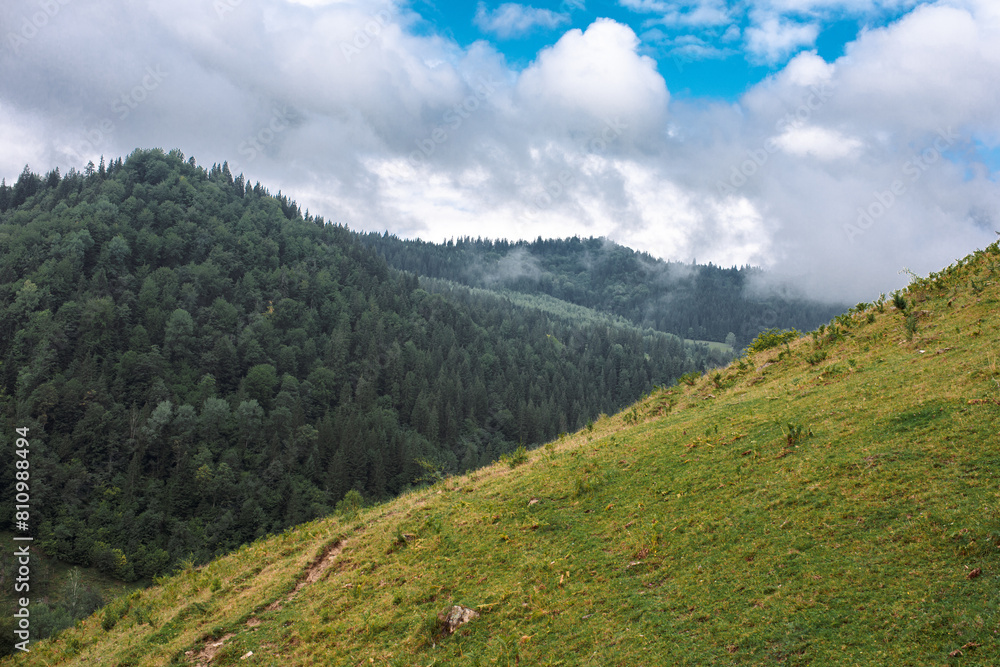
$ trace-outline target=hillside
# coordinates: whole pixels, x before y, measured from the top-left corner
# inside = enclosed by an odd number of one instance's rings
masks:
[[[671,336],[622,322],[580,321],[491,294],[431,294],[414,277],[391,268],[348,229],[301,211],[294,201],[231,174],[227,166],[200,167],[177,151],[137,150],[131,155],[81,172],[34,174],[27,167],[12,187],[0,181],[0,419],[6,433],[26,427],[32,436],[31,533],[47,555],[63,563],[92,566],[123,581],[148,580],[188,559],[200,564],[254,539],[330,513],[351,491],[369,501],[386,500],[431,477],[475,469],[523,446],[538,444],[629,404],[650,390],[704,365],[711,356]],[[15,444],[7,437],[0,444],[0,457],[12,461]],[[0,478],[0,494],[13,498],[14,477]],[[14,506],[2,503],[0,524],[12,525]]]
[[[724,342],[732,333],[737,349],[745,346],[762,330],[774,327],[810,330],[846,309],[849,304],[830,304],[809,299],[786,286],[780,290],[764,288],[768,276],[759,268],[749,266],[725,268],[717,266],[668,262],[600,238],[541,239],[533,241],[508,241],[466,237],[442,243],[400,239],[388,234],[362,233],[358,239],[378,252],[393,267],[427,277],[444,279],[479,288],[543,296],[617,315],[643,327],[670,333],[685,338]]]
[[[995,245],[919,282],[889,302],[862,305],[808,336],[786,341],[775,333],[758,339],[759,352],[699,380],[655,392],[629,409],[528,454],[412,492],[385,504],[312,522],[255,543],[204,567],[187,569],[113,605],[7,665],[161,664],[428,665],[881,664],[996,664],[1000,649],[1000,492],[1000,349],[1000,247]],[[453,605],[465,605],[480,614],[450,637],[441,635],[438,614]]]

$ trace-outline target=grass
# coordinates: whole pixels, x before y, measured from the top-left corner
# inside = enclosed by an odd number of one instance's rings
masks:
[[[995,247],[910,287],[905,297],[919,324],[913,333],[893,308],[861,310],[838,322],[835,336],[807,336],[745,358],[713,377],[658,391],[633,407],[531,453],[515,468],[502,462],[465,476],[449,478],[348,519],[326,518],[256,543],[200,569],[190,569],[128,599],[128,608],[110,631],[101,629],[102,612],[16,659],[18,665],[133,664],[185,664],[219,641],[211,665],[760,665],[980,665],[1000,663],[1000,406],[996,343],[1000,338],[1000,252]],[[436,615],[454,603],[473,608],[482,616],[442,638]],[[329,568],[305,574],[317,562]]]

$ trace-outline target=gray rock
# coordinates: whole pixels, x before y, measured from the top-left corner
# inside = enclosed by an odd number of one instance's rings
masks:
[[[440,622],[442,635],[450,635],[460,626],[480,616],[480,614],[472,609],[459,605],[455,605],[438,613],[438,621]]]

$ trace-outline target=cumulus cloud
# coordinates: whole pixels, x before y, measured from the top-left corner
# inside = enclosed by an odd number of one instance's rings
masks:
[[[675,0],[669,2],[662,0],[619,0],[620,5],[635,12],[646,13],[654,13],[659,15],[654,22],[665,25],[676,26],[713,26],[730,24],[732,20],[732,14],[727,7],[725,0],[691,0],[679,2]]]
[[[695,35],[689,34],[673,37],[668,36],[658,29],[654,28],[643,33],[642,37],[644,42],[656,44],[666,49],[667,53],[680,62],[724,58],[738,53],[737,49],[730,47],[721,47],[709,42],[702,38]]]
[[[751,8],[783,13],[815,14],[835,12],[839,14],[872,14],[880,12],[896,12],[908,9],[929,0],[750,0]]]
[[[836,131],[821,127],[809,126],[811,127],[790,127],[782,134],[775,139],[775,143],[784,151],[795,156],[812,156],[821,160],[832,160],[858,156],[864,144],[858,139],[845,136]]]
[[[774,15],[763,17],[745,30],[745,39],[746,47],[751,58],[764,63],[776,63],[803,47],[813,45],[819,33],[819,25],[812,23],[803,24]]]
[[[553,46],[542,51],[535,62],[521,74],[518,84],[519,100],[526,106],[536,108],[547,117],[557,115],[561,118],[576,118],[582,115],[592,120],[606,121],[621,116],[627,116],[651,132],[661,123],[670,97],[665,84],[652,58],[637,54],[638,39],[629,27],[608,19],[598,19],[586,31],[570,30]]]
[[[473,22],[485,32],[492,33],[502,39],[508,39],[525,35],[536,28],[553,29],[569,23],[569,15],[564,12],[556,12],[546,9],[541,9],[514,3],[505,3],[491,11],[487,9],[485,3],[479,2]]]
[[[663,77],[630,27],[606,18],[567,32],[519,71],[485,40],[464,46],[427,28],[408,3],[261,0],[258,4],[177,0],[171,4],[57,3],[60,10],[14,48],[7,41],[0,62],[0,169],[10,183],[28,162],[35,170],[83,168],[87,160],[126,155],[136,146],[177,148],[205,163],[228,161],[252,179],[294,197],[313,213],[351,226],[437,240],[467,234],[515,238],[600,234],[667,259],[759,264],[817,294],[853,300],[871,297],[905,283],[898,270],[932,271],[993,240],[1000,209],[995,173],[975,165],[977,146],[997,146],[1000,128],[1000,7],[990,0],[942,0],[921,5],[886,27],[864,31],[835,62],[803,50],[734,102],[672,98]],[[794,31],[834,2],[771,0],[754,4],[756,18],[741,36],[767,58],[809,47],[815,38]],[[39,8],[32,0],[10,0],[0,10],[2,22],[15,30]],[[713,2],[664,3],[635,1],[630,6],[653,13],[724,6]],[[700,34],[669,43],[679,49],[711,46]],[[889,8],[890,1],[852,2],[857,12]]]

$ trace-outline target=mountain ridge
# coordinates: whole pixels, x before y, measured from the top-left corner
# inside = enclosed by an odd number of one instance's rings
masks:
[[[762,330],[775,327],[810,330],[846,309],[850,304],[825,303],[796,293],[792,285],[764,287],[769,276],[757,266],[726,267],[668,262],[601,237],[527,240],[514,241],[464,237],[440,243],[401,239],[387,233],[360,233],[359,240],[377,251],[393,267],[422,276],[445,279],[477,288],[546,295],[574,304],[616,314],[641,327],[659,330],[685,338],[725,342],[731,333],[733,347],[742,348]]]

